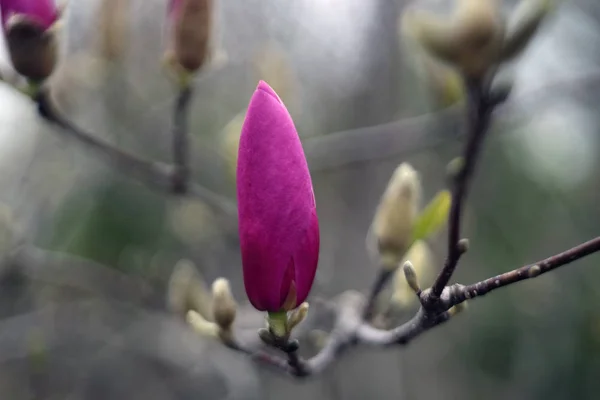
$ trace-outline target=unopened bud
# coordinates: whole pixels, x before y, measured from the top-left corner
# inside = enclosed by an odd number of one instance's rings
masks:
[[[503,33],[503,28],[498,7],[496,0],[457,0],[457,6],[451,18],[445,18],[422,12],[412,12],[405,14],[404,23],[404,31],[415,38],[422,46],[434,56],[442,61],[452,64],[465,75],[471,78],[481,78],[497,60],[500,49]]]
[[[167,301],[169,309],[173,312],[182,316],[185,316],[188,310],[194,310],[201,314],[205,320],[212,320],[211,301],[210,294],[202,277],[196,269],[193,263],[187,260],[181,260],[175,266],[168,285],[167,294]]]
[[[419,240],[412,245],[403,261],[403,267],[395,272],[392,285],[393,289],[391,301],[394,305],[400,308],[405,308],[409,307],[417,301],[415,294],[421,290],[419,281],[426,283],[431,280],[433,273],[433,256],[429,247],[425,241]]]
[[[463,302],[458,304],[452,307],[448,310],[448,313],[451,315],[449,316],[454,316],[460,313],[465,311],[468,307],[468,303],[465,301]]]
[[[528,275],[531,279],[532,278],[539,276],[541,273],[541,269],[539,265],[532,265],[528,270]]]
[[[461,174],[464,167],[464,159],[461,157],[456,157],[449,162],[446,169],[449,177],[454,180]]]
[[[465,238],[458,240],[457,247],[458,251],[462,254],[466,253],[469,249],[470,243],[469,239]]]
[[[35,82],[42,82],[50,76],[54,70],[58,59],[58,46],[55,31],[53,27],[57,21],[58,15],[52,0],[43,0],[38,2],[38,7],[31,6],[30,2],[2,2],[2,18],[3,28],[10,58],[14,69],[29,80]]]
[[[179,68],[182,72],[193,73],[203,66],[210,56],[210,52],[211,34],[213,22],[214,0],[170,0],[168,12],[168,17],[171,30],[171,39],[170,48],[167,53],[168,62],[173,63],[175,68]]]
[[[501,53],[502,60],[507,61],[521,53],[531,40],[549,13],[553,10],[555,1],[553,0],[521,0],[508,19],[506,33]]]
[[[212,307],[214,320],[222,330],[229,331],[236,317],[237,306],[230,289],[229,281],[223,278],[216,279],[212,286],[213,300]]]
[[[288,317],[288,329],[290,332],[305,319],[308,313],[309,308],[309,304],[306,302],[304,302],[296,309],[291,312]]]
[[[393,269],[397,267],[410,244],[413,226],[418,214],[418,209],[421,197],[421,184],[417,173],[407,162],[398,166],[389,182],[376,211],[372,226],[372,232],[377,242],[381,265],[384,269]]]
[[[186,320],[189,325],[198,333],[203,336],[217,338],[219,334],[219,327],[213,322],[206,321],[200,314],[195,311],[191,310],[186,313]]]
[[[413,291],[413,292],[417,293],[421,291],[421,289],[419,285],[417,275],[410,261],[406,261],[403,267],[404,276],[409,286]]]

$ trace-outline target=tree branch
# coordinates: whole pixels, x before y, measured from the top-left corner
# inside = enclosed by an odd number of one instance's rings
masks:
[[[173,160],[175,167],[173,178],[173,189],[175,193],[186,193],[189,180],[190,171],[189,158],[189,145],[187,117],[189,108],[191,101],[193,92],[191,86],[186,86],[180,90],[175,105],[173,115]]]
[[[339,359],[342,354],[360,345],[367,345],[379,347],[404,346],[426,332],[448,321],[459,311],[455,307],[468,299],[479,297],[495,289],[507,286],[523,280],[534,278],[544,273],[573,262],[593,253],[600,252],[600,236],[587,242],[538,262],[482,281],[468,286],[457,284],[445,288],[438,300],[439,310],[431,310],[428,306],[432,292],[431,288],[424,291],[418,296],[422,305],[413,317],[403,324],[390,330],[379,329],[370,325],[362,319],[364,299],[358,292],[346,292],[338,310],[336,323],[326,343],[317,354],[306,360],[298,356],[296,352],[286,355],[274,354],[263,349],[254,350],[235,341],[231,342],[228,347],[249,355],[255,362],[297,378],[304,378],[317,375]]]
[[[121,171],[150,186],[169,194],[178,195],[190,195],[196,197],[228,215],[235,215],[236,206],[227,198],[213,192],[206,188],[183,181],[182,179],[189,181],[189,174],[182,175],[181,171],[187,169],[187,127],[185,121],[187,117],[187,105],[191,96],[191,91],[183,91],[180,95],[175,108],[174,149],[174,158],[179,164],[175,166],[165,163],[146,160],[132,154],[123,151],[95,137],[77,126],[64,117],[54,105],[48,92],[41,89],[34,98],[37,104],[40,115],[46,120],[61,128],[61,132],[74,138]]]
[[[560,267],[571,263],[586,256],[600,251],[600,237],[597,237],[584,243],[533,264],[528,265],[484,280],[464,287],[460,292],[456,299],[454,305],[469,299],[482,296],[496,289],[510,285],[524,280],[531,279]]]
[[[480,153],[483,141],[489,128],[491,115],[496,103],[491,101],[489,86],[481,82],[467,82],[468,97],[467,118],[468,123],[467,130],[467,139],[463,155],[458,164],[458,171],[452,171],[453,175],[452,201],[448,224],[449,228],[447,258],[442,270],[434,282],[432,289],[432,299],[439,297],[451,278],[460,258],[464,251],[459,245],[462,208],[467,196],[470,182]]]

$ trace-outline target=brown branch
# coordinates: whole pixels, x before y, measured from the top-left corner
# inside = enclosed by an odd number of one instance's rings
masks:
[[[597,237],[584,243],[558,254],[537,262],[484,280],[464,287],[461,289],[460,293],[453,302],[453,305],[469,299],[482,296],[496,289],[510,285],[524,280],[531,279],[565,265],[569,264],[586,256],[600,251],[600,237]]]
[[[64,117],[54,105],[48,92],[41,89],[35,98],[40,115],[46,120],[61,128],[59,132],[66,134],[74,138],[121,171],[131,176],[147,185],[158,189],[169,194],[178,195],[190,195],[196,197],[228,215],[235,215],[236,206],[232,201],[201,186],[188,183],[184,184],[181,180],[181,169],[165,163],[146,160],[121,150],[85,131],[74,124]],[[186,117],[187,104],[191,93],[183,93],[180,97],[175,108],[176,125],[175,134],[178,149],[186,146],[185,135],[186,124],[182,122]],[[180,157],[185,153],[185,149],[176,156],[176,160],[182,165],[187,162],[186,156]],[[183,187],[187,190],[176,190]]]
[[[193,93],[191,86],[186,86],[180,90],[175,105],[173,115],[173,160],[175,169],[173,177],[173,189],[175,193],[186,193],[190,175],[189,155],[188,120],[187,116]]]
[[[373,285],[368,295],[367,304],[363,313],[363,319],[368,322],[373,316],[376,307],[376,303],[379,295],[383,290],[386,286],[394,274],[395,270],[391,270],[382,268],[379,268],[379,272]]]
[[[439,309],[433,310],[429,307],[432,288],[423,291],[419,297],[422,305],[413,317],[403,324],[390,330],[378,329],[365,322],[362,317],[363,313],[364,298],[357,292],[347,292],[338,310],[336,323],[324,347],[314,356],[305,360],[293,352],[292,357],[284,351],[282,355],[273,354],[263,349],[253,349],[235,342],[227,346],[249,355],[255,362],[297,378],[304,378],[320,374],[329,366],[337,361],[346,352],[357,346],[366,345],[379,347],[404,346],[426,332],[450,320],[457,313],[454,307],[467,300],[482,296],[492,290],[524,280],[534,278],[544,273],[573,262],[593,253],[600,252],[600,236],[587,242],[538,262],[485,280],[468,286],[456,284],[445,288],[437,302]]]
[[[496,103],[491,101],[489,86],[481,82],[467,82],[468,96],[467,121],[468,121],[467,140],[459,168],[455,173],[452,191],[452,203],[448,223],[449,227],[447,257],[442,270],[436,279],[432,287],[432,301],[440,296],[443,290],[451,279],[459,260],[464,251],[459,245],[462,208],[467,196],[470,182],[475,170],[476,164],[480,154],[482,145],[490,124],[491,114]]]

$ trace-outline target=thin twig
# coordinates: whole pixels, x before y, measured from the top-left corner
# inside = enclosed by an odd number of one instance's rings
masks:
[[[184,193],[174,191],[173,185],[176,168],[166,163],[156,162],[143,159],[135,155],[125,152],[81,129],[64,117],[54,105],[48,92],[43,90],[35,97],[40,115],[48,121],[62,129],[59,131],[69,135],[102,157],[109,163],[125,173],[134,177],[149,186],[170,194],[179,195]],[[189,185],[188,189],[185,194],[196,197],[228,215],[235,215],[236,208],[232,201],[225,197],[215,193],[204,187],[197,185]]]
[[[192,87],[188,85],[181,89],[179,93],[174,107],[173,116],[173,160],[175,167],[175,172],[173,176],[173,190],[177,193],[186,193],[190,174],[189,155],[189,151],[188,112],[192,97],[193,92]]]
[[[380,268],[377,276],[375,282],[372,287],[367,300],[367,304],[363,313],[363,319],[368,322],[373,316],[375,310],[378,297],[381,292],[386,286],[389,281],[394,275],[395,269],[392,270]]]
[[[447,257],[442,270],[436,279],[432,287],[432,299],[439,297],[451,278],[463,252],[459,246],[462,209],[467,196],[470,182],[481,150],[482,144],[489,127],[491,115],[495,104],[489,101],[490,95],[488,86],[478,82],[467,82],[468,92],[468,104],[467,115],[468,123],[467,140],[459,169],[454,177],[454,184],[452,190],[452,203],[448,223],[449,227]]]
[[[582,258],[586,256],[600,251],[600,237],[597,237],[584,243],[558,254],[537,262],[484,280],[464,287],[454,302],[456,304],[468,299],[482,296],[493,290],[503,287],[525,280],[533,278]]]

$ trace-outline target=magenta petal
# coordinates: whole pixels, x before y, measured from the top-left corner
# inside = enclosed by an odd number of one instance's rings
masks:
[[[237,190],[239,209],[239,228],[245,286],[248,297],[255,308],[266,311],[280,311],[285,297],[282,293],[291,282],[284,278],[287,268],[292,261],[294,283],[298,292],[297,299],[298,304],[306,299],[313,282],[318,260],[319,244],[318,222],[311,179],[301,143],[290,115],[279,97],[266,83],[261,81],[253,95],[244,122],[240,139],[237,174]]]
[[[58,17],[58,12],[54,0],[0,0],[0,10],[2,14],[2,23],[3,29],[6,29],[6,25],[11,16],[16,15],[22,15],[40,24],[45,29],[47,29],[55,23]]]

